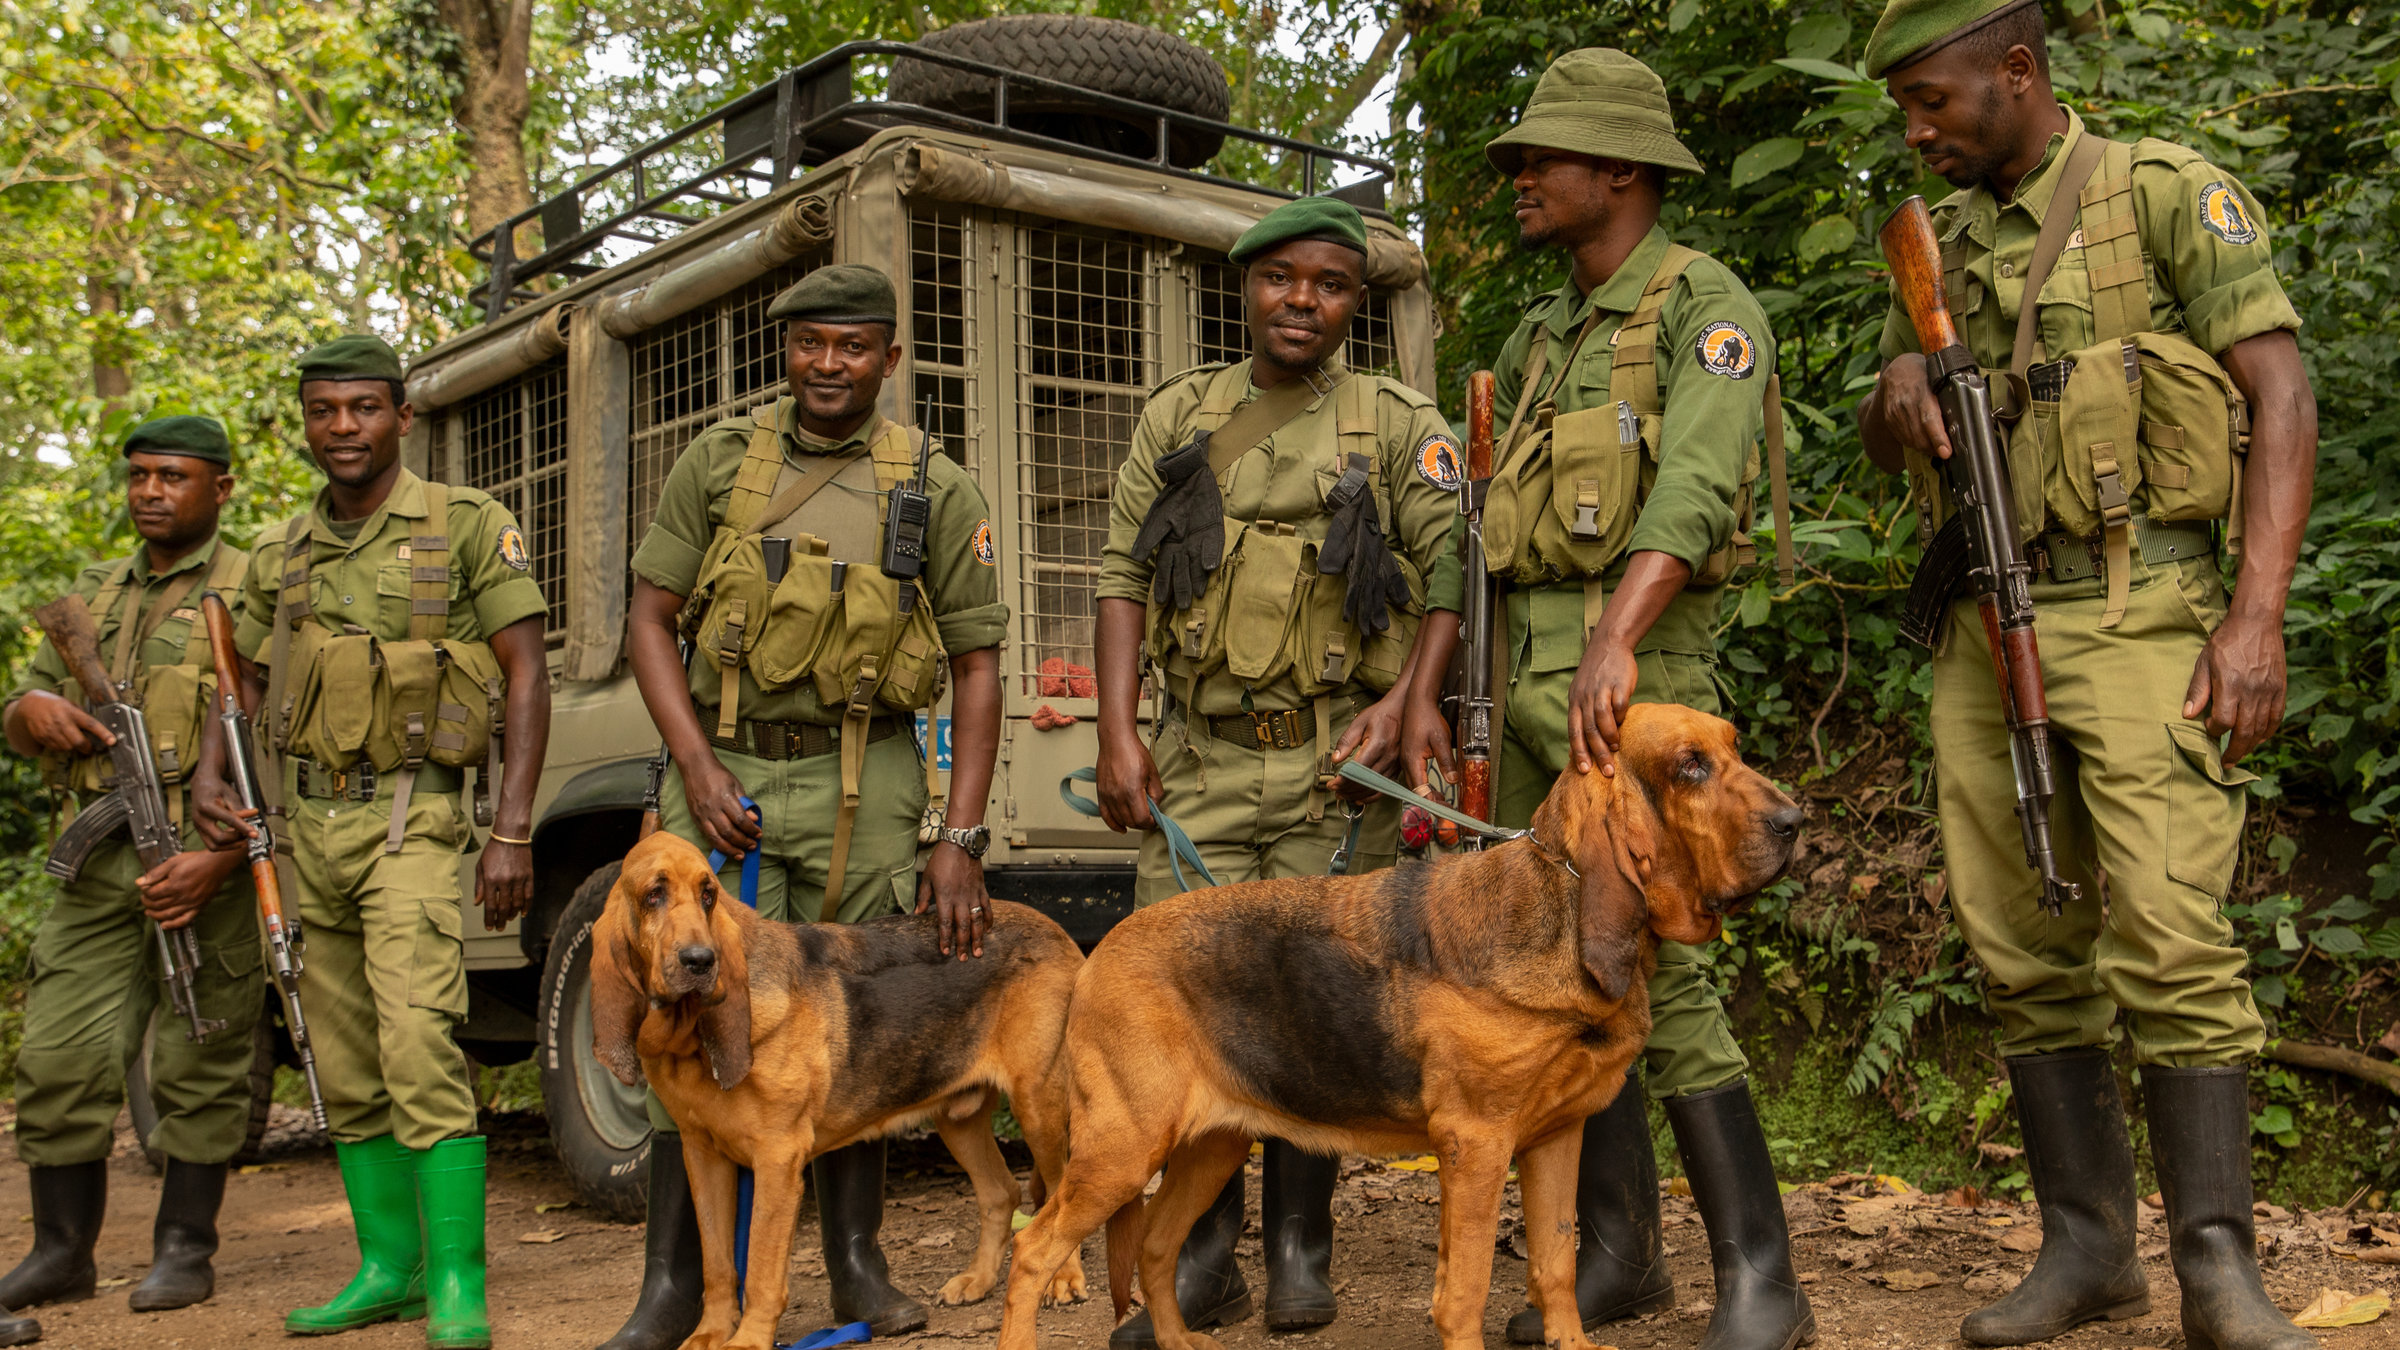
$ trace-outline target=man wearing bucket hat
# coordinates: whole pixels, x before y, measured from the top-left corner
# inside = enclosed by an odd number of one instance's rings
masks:
[[[1958,191],[1931,208],[1949,307],[1967,351],[1989,376],[2009,434],[2016,488],[2059,775],[2050,813],[2062,872],[2082,893],[2051,916],[2020,844],[2007,732],[1972,601],[1951,602],[1934,655],[1931,721],[1951,911],[1985,972],[2043,1224],[2040,1258],[2016,1289],[1963,1321],[1966,1342],[1998,1346],[2046,1340],[2087,1321],[2142,1316],[2151,1299],[2136,1247],[2136,1169],[2111,1049],[2121,1020],[2139,1070],[2188,1341],[2233,1350],[2302,1350],[2313,1343],[2268,1301],[2254,1255],[2247,1065],[2264,1038],[2240,947],[2222,914],[2253,776],[2234,765],[2279,725],[2285,702],[2283,610],[2312,496],[2316,413],[2295,336],[2299,319],[2279,284],[2259,207],[2238,181],[2180,144],[2102,139],[2051,92],[2042,9],[2030,0],[1896,0],[1874,28],[1864,62],[1906,112],[1909,143]],[[1910,319],[1896,303],[1883,329],[1881,382],[1860,410],[1866,449],[1885,469],[1906,471],[1928,536],[1949,512],[1934,462],[1950,448]],[[2221,556],[2238,551],[2238,583],[2227,597]]]
[[[1545,71],[1519,124],[1492,140],[1489,159],[1513,180],[1522,243],[1568,254],[1570,284],[1535,298],[1496,362],[1496,417],[1506,422],[1483,515],[1486,555],[1505,588],[1506,631],[1492,686],[1502,699],[1494,812],[1500,825],[1524,826],[1559,772],[1611,772],[1617,724],[1630,701],[1663,700],[1719,711],[1713,633],[1726,580],[1749,559],[1748,514],[1775,367],[1775,341],[1755,298],[1723,264],[1672,243],[1657,223],[1667,178],[1702,171],[1675,133],[1663,84],[1644,64],[1615,49],[1580,49]],[[1696,949],[1662,943],[1650,988],[1653,1028],[1642,1066],[1613,1105],[1586,1122],[1578,1194],[1577,1299],[1586,1327],[1672,1306],[1645,1094],[1664,1100],[1714,1255],[1717,1300],[1703,1345],[1710,1350],[1787,1350],[1814,1337],[1814,1318],[1794,1273],[1776,1179],[1729,1023]],[[1400,757],[1420,785],[1430,757],[1455,781],[1451,744],[1437,698],[1456,643],[1463,595],[1459,558],[1449,551],[1437,571]],[[1545,1339],[1539,1311],[1528,1307],[1509,1324],[1510,1340],[1531,1345]]]
[[[1354,754],[1382,768],[1396,743],[1405,671],[1422,613],[1423,580],[1445,542],[1462,476],[1456,442],[1429,397],[1392,378],[1350,371],[1340,355],[1366,291],[1367,224],[1348,202],[1314,196],[1280,205],[1236,240],[1227,257],[1243,268],[1251,356],[1178,374],[1151,393],[1115,488],[1097,595],[1098,788],[1103,819],[1114,829],[1143,831],[1135,901],[1149,905],[1182,890],[1164,832],[1151,828],[1153,802],[1188,833],[1218,883],[1387,867],[1398,851],[1398,805],[1384,800],[1352,805],[1320,784],[1330,764]],[[1261,1208],[1269,1330],[1314,1327],[1333,1321],[1331,1198],[1339,1160],[1269,1139],[1263,1161]],[[1252,1303],[1234,1254],[1243,1226],[1244,1178],[1238,1170],[1192,1231],[1177,1262],[1176,1293],[1186,1324],[1196,1329],[1242,1320]],[[1166,694],[1146,745],[1136,721],[1145,653]],[[1116,1329],[1113,1347],[1156,1344],[1146,1310]]]
[[[34,1321],[5,1311],[92,1296],[114,1119],[125,1100],[127,1067],[154,1029],[148,1069],[160,1120],[144,1144],[167,1156],[154,1234],[154,1265],[128,1297],[134,1311],[164,1311],[199,1302],[212,1292],[216,1223],[232,1156],[244,1146],[250,1114],[253,1031],[263,1008],[263,973],[249,880],[240,852],[213,852],[191,827],[187,783],[208,711],[206,642],[197,608],[201,587],[233,591],[249,557],[218,534],[219,514],[234,488],[227,433],[213,418],[171,415],[142,423],[124,441],[128,512],[143,545],[131,555],[84,569],[69,592],[85,601],[96,623],[99,656],[146,715],[153,755],[187,851],[147,872],[124,832],[96,844],[76,880],[63,884],[34,941],[21,1049],[16,1060],[17,1152],[28,1171],[34,1242],[24,1260],[0,1280],[0,1346],[27,1343],[41,1335]],[[0,715],[11,749],[38,758],[53,793],[88,807],[111,773],[102,725],[84,710],[82,689],[46,639]],[[197,1011],[221,1026],[196,1040],[186,1019],[164,1012],[149,921],[193,931],[203,957],[192,970]]]

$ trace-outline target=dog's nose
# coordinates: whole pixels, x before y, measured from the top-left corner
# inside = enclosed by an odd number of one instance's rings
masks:
[[[713,948],[696,944],[683,947],[677,953],[679,961],[687,971],[695,975],[706,975],[712,971],[717,961],[717,955]]]
[[[1795,834],[1804,816],[1804,810],[1796,804],[1788,804],[1766,816],[1766,823],[1771,832],[1780,838],[1790,838]]]

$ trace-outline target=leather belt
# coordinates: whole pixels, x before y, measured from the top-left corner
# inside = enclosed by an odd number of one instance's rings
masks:
[[[835,753],[841,746],[840,728],[793,721],[759,721],[744,719],[738,721],[734,737],[707,736],[711,746],[769,761],[790,761]],[[866,740],[871,744],[887,740],[902,732],[903,716],[879,716],[870,721]],[[702,709],[703,727],[714,727],[714,711]]]
[[[2061,531],[2046,531],[2027,552],[2036,572],[2052,582],[2067,582],[2104,575],[2102,535],[2078,536]],[[2215,553],[2214,522],[2153,523],[2146,516],[2136,515],[2133,521],[2134,544],[2146,564],[2155,566]]]
[[[290,759],[295,769],[295,791],[298,796],[321,800],[374,801],[380,781],[396,772],[379,774],[370,762],[363,760],[347,770],[334,770],[312,760],[295,756]],[[443,793],[457,791],[464,783],[463,772],[456,767],[429,763],[420,764],[414,791],[420,793]]]
[[[1306,708],[1275,712],[1247,712],[1206,717],[1211,737],[1248,749],[1295,749],[1312,743],[1316,737],[1315,717],[1312,710]]]

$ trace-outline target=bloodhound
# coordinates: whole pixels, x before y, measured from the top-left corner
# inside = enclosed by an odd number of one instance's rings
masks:
[[[1647,985],[1660,939],[1702,944],[1719,934],[1724,916],[1785,870],[1802,810],[1738,756],[1731,724],[1677,705],[1636,705],[1625,720],[1616,776],[1564,774],[1534,816],[1531,834],[1489,850],[1359,876],[1268,880],[1181,896],[1123,919],[1085,963],[1065,1037],[1074,1146],[1065,1174],[1039,1215],[1016,1239],[999,1350],[1034,1350],[1036,1313],[1049,1277],[1105,1222],[1111,1296],[1122,1318],[1136,1268],[1164,1350],[1212,1350],[1216,1342],[1185,1327],[1172,1292],[1177,1250],[1259,1135],[1315,1150],[1371,1154],[1431,1149],[1438,1157],[1442,1202],[1433,1319],[1446,1350],[1479,1350],[1502,1192],[1512,1159],[1518,1164],[1530,1252],[1529,1293],[1562,1350],[1588,1350],[1574,1302],[1572,1252],[1580,1122],[1612,1101],[1650,1030]],[[1165,1180],[1145,1205],[1143,1189],[1163,1164]]]
[[[1082,954],[1061,927],[1032,909],[995,901],[982,957],[962,962],[940,956],[932,916],[897,917],[860,924],[787,924],[764,920],[721,889],[703,854],[689,843],[660,831],[632,850],[593,934],[592,999],[595,1053],[621,1081],[647,1082],[680,1128],[703,1249],[704,1296],[701,1322],[686,1346],[767,1350],[786,1302],[788,1268],[804,1163],[815,1154],[930,1121],[973,1182],[980,1215],[979,1243],[970,1266],[939,1291],[944,1303],[974,1302],[993,1288],[1021,1193],[992,1136],[991,1117],[1005,1091],[1034,1156],[1041,1189],[1054,1188],[1067,1152],[1064,1024]],[[737,1165],[752,1168],[756,1179],[744,1307],[736,1329],[734,1253]],[[1052,1299],[1083,1297],[1081,1264],[1054,1265]]]

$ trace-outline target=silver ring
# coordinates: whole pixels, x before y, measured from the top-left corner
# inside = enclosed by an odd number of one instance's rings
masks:
[[[977,906],[970,909],[970,914],[979,915],[985,913],[985,908],[981,906]]]

